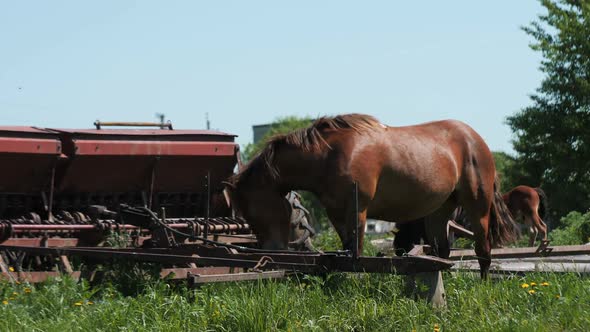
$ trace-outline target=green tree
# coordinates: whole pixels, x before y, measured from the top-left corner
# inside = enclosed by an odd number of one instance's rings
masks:
[[[537,20],[522,29],[535,39],[530,48],[541,53],[543,57],[540,68],[545,76],[536,93],[531,96],[531,105],[512,116],[508,117],[507,122],[515,134],[514,148],[517,153],[517,163],[521,169],[522,181],[537,185],[542,185],[548,194],[553,211],[558,215],[564,215],[570,211],[586,211],[590,204],[590,0],[541,0],[541,4],[546,8],[547,13],[539,16]]]
[[[277,118],[271,125],[269,130],[260,141],[252,143],[246,145],[243,150],[242,157],[245,162],[249,160],[262,150],[266,144],[269,138],[279,134],[283,134],[288,133],[295,130],[306,127],[312,124],[313,120],[309,117],[300,118],[295,116],[286,116],[288,117]]]
[[[513,180],[517,177],[516,168],[516,162],[515,158],[504,152],[493,152],[496,168],[497,173],[501,181],[501,191],[505,192],[519,184]]]

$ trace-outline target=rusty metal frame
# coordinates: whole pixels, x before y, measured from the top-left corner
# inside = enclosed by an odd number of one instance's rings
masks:
[[[584,245],[550,246],[545,246],[541,248],[537,247],[505,248],[491,249],[492,258],[520,258],[541,257],[562,256],[590,254],[590,245]],[[477,257],[474,250],[452,250],[449,259],[452,260],[461,260],[476,259]]]
[[[314,274],[332,272],[357,272],[411,274],[419,272],[430,272],[448,269],[454,264],[450,261],[434,257],[420,256],[396,257],[362,257],[355,258],[337,253],[278,253],[271,251],[260,253],[239,253],[225,248],[194,244],[181,246],[177,248],[155,248],[149,249],[135,248],[123,249],[91,247],[87,248],[56,248],[13,246],[0,245],[0,251],[7,252],[22,252],[33,255],[72,256],[82,256],[95,258],[103,260],[118,259],[165,264],[186,265],[194,264],[199,267],[227,267],[247,269],[254,271],[262,271],[281,270]]]

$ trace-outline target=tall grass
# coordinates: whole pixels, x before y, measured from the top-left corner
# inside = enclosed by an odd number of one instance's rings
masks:
[[[8,331],[207,331],[434,331],[437,325],[441,331],[586,331],[590,325],[590,280],[573,274],[533,274],[524,279],[519,277],[483,282],[478,277],[463,273],[446,273],[444,277],[448,304],[447,309],[433,309],[426,301],[406,298],[402,292],[404,281],[401,276],[383,275],[355,275],[333,274],[325,278],[303,277],[280,281],[264,281],[235,284],[210,284],[192,291],[183,286],[175,287],[159,282],[150,283],[131,297],[108,285],[91,288],[85,283],[77,283],[69,279],[59,279],[35,286],[4,283],[0,284],[0,318],[0,329]],[[526,283],[528,288],[521,287]]]

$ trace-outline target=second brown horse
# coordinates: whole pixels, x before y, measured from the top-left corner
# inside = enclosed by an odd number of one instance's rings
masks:
[[[547,226],[543,220],[548,216],[547,210],[548,208],[547,197],[544,191],[540,188],[535,188],[524,185],[518,185],[501,196],[515,221],[522,222],[528,227],[529,233],[529,246],[533,246],[539,234],[543,240],[547,240]],[[402,224],[398,226],[398,231],[395,237],[394,246],[399,256],[410,251],[415,245],[424,241],[428,243],[424,226],[424,222],[422,220],[407,224]],[[460,206],[449,219],[455,221],[464,226],[468,224]]]
[[[322,203],[345,248],[351,250],[362,247],[366,217],[391,221],[425,218],[425,228],[430,243],[434,243],[440,257],[446,257],[449,253],[446,228],[448,218],[457,206],[463,206],[474,229],[476,246],[482,277],[487,276],[491,260],[491,246],[513,240],[517,230],[496,186],[496,172],[492,154],[483,140],[472,128],[458,121],[442,121],[404,127],[387,127],[369,115],[351,114],[317,119],[310,127],[271,139],[263,151],[230,180],[228,188],[233,205],[251,224],[263,248],[272,249],[285,249],[289,238],[289,206],[284,197],[289,190],[305,190],[314,193]],[[358,184],[358,214],[355,213],[354,183]]]
[[[523,219],[525,224],[529,229],[529,246],[533,246],[538,235],[542,236],[543,240],[547,240],[547,226],[543,220],[547,214],[547,197],[543,190],[539,188],[534,188],[523,185],[519,185],[503,195],[503,199],[512,215],[515,220]]]

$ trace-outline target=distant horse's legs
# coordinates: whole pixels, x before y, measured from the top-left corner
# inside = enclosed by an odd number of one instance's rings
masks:
[[[456,207],[453,203],[448,202],[432,214],[424,217],[424,225],[427,241],[432,247],[436,256],[443,258],[448,258],[450,254],[450,244],[448,235],[448,220],[452,213]]]
[[[547,240],[547,227],[546,225],[537,213],[533,213],[533,215],[529,217],[525,217],[525,221],[529,229],[530,234],[529,239],[529,246],[533,246],[539,233],[541,234],[543,240]]]
[[[535,223],[543,239],[543,240],[547,240],[547,226],[543,220],[542,220],[538,214],[536,214],[535,217],[536,220]]]
[[[532,216],[525,216],[524,219],[529,231],[529,245],[530,247],[534,246],[538,233],[537,226],[534,221]]]
[[[415,244],[420,244],[422,239],[425,239],[424,219],[422,218],[420,219],[411,221],[399,224],[396,223],[396,228],[398,228],[398,232],[395,234],[394,241],[394,245],[395,253],[398,257],[408,253],[413,248]]]

